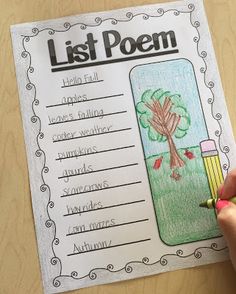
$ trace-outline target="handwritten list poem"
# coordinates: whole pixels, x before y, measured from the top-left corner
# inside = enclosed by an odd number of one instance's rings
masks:
[[[51,200],[55,205],[50,211],[50,216],[59,224],[57,235],[60,242],[55,248],[56,254],[61,259],[64,266],[65,273],[76,271],[81,276],[85,275],[95,267],[104,266],[114,263],[114,255],[123,256],[118,265],[126,264],[130,258],[130,248],[132,248],[133,259],[137,259],[143,249],[149,247],[156,231],[154,212],[151,216],[152,206],[151,198],[144,195],[149,195],[149,189],[143,157],[135,115],[131,112],[133,105],[132,96],[119,87],[119,80],[116,87],[110,87],[113,77],[109,73],[112,69],[84,70],[68,73],[52,74],[52,80],[47,79],[48,85],[41,87],[43,92],[38,94],[45,98],[45,104],[41,103],[38,107],[45,118],[42,122],[44,137],[41,144],[48,160],[49,171],[45,180],[51,188]],[[61,209],[55,209],[57,205]],[[58,96],[54,94],[58,92]]]

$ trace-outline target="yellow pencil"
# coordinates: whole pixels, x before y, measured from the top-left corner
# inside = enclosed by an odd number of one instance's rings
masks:
[[[207,140],[200,142],[200,146],[203,160],[206,171],[212,198],[215,198],[215,195],[217,195],[217,191],[219,186],[223,183],[223,176],[220,162],[219,155],[217,150],[216,145],[214,140]]]

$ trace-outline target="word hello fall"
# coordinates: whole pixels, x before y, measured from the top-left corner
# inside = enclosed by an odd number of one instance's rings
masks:
[[[130,55],[137,52],[142,52],[159,51],[165,49],[171,48],[175,48],[177,45],[176,39],[174,31],[155,33],[151,35],[147,34],[142,34],[136,38],[128,37],[123,38],[118,31],[114,30],[111,30],[102,32],[103,45],[104,45],[106,57],[108,58],[113,56],[113,52],[115,48],[118,48],[122,54],[126,55]],[[90,60],[92,61],[97,59],[96,49],[99,45],[98,40],[94,39],[93,33],[88,33],[86,36],[86,42],[74,45],[73,46],[72,41],[66,41],[65,43],[66,60],[58,60],[56,52],[57,52],[54,41],[53,39],[48,40],[48,46],[51,64],[52,66],[56,66],[68,64],[71,64],[75,62],[80,63]]]

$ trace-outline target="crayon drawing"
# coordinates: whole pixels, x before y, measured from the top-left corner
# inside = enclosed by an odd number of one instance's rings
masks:
[[[170,169],[176,169],[184,166],[185,164],[184,160],[179,155],[174,142],[172,138],[173,136],[178,139],[182,138],[186,135],[190,125],[191,120],[186,108],[183,103],[180,95],[172,94],[168,91],[164,91],[163,89],[153,90],[155,91],[149,90],[145,91],[141,97],[141,101],[136,105],[136,109],[139,116],[140,125],[144,128],[147,128],[148,138],[152,141],[164,142],[167,141],[168,143],[170,159]],[[160,168],[163,157],[159,157],[154,164],[154,169]],[[173,171],[172,177],[176,180],[181,178]],[[186,154],[192,154],[192,159],[194,154],[186,150]]]
[[[169,245],[174,245],[192,242],[220,236],[214,211],[209,211],[199,208],[199,204],[202,200],[212,197],[208,175],[206,171],[199,143],[209,139],[208,133],[202,109],[198,89],[192,64],[187,59],[178,59],[169,61],[147,64],[134,67],[130,73],[130,79],[139,127],[145,156],[146,164],[157,220],[160,236],[163,242]]]

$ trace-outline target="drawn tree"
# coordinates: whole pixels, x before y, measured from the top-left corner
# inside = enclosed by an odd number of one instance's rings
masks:
[[[148,136],[150,140],[154,141],[163,142],[167,141],[169,146],[170,154],[170,169],[181,167],[185,165],[184,161],[180,157],[177,151],[175,144],[173,140],[173,136],[178,139],[182,138],[186,135],[189,128],[191,122],[189,114],[182,100],[180,95],[176,94],[172,95],[169,91],[164,91],[163,89],[159,89],[154,91],[149,89],[144,92],[141,97],[141,102],[137,103],[136,108],[139,118],[140,123],[143,128],[148,129]]]

